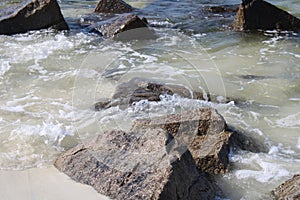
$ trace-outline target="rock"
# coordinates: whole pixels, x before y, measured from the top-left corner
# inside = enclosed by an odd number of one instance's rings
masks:
[[[175,199],[173,200],[186,199],[194,200],[205,199],[214,199],[218,188],[207,174],[198,171],[194,161],[189,151],[164,130],[160,129],[140,129],[128,133],[121,131],[112,131],[99,135],[94,139],[84,144],[81,144],[69,150],[58,157],[55,163],[56,167],[76,181],[93,186],[99,193],[106,195],[113,199]]]
[[[142,100],[155,101],[160,101],[160,95],[166,94],[171,95],[177,94],[178,96],[189,98],[204,99],[203,94],[198,92],[192,92],[188,89],[183,86],[156,82],[156,81],[138,78],[134,78],[129,81],[118,85],[110,103],[107,102],[107,98],[105,101],[100,101],[95,104],[95,109],[98,110],[105,109],[114,106],[118,105],[122,108],[126,108],[134,102],[137,102]]]
[[[223,5],[219,6],[213,6],[205,7],[205,10],[210,12],[213,13],[230,13],[237,12],[239,8],[239,5]]]
[[[21,3],[4,10],[0,10],[0,34],[4,34],[9,35],[13,34],[24,33],[31,30],[36,30],[50,28],[50,27],[57,30],[68,30],[69,28],[63,17],[58,4],[56,0],[25,0]]]
[[[133,11],[134,9],[134,8],[122,0],[100,0],[95,9],[95,12],[100,13],[117,14],[128,13]]]
[[[95,31],[107,37],[109,37],[120,40],[146,39],[155,39],[156,37],[153,31],[149,29],[149,28],[147,24],[147,20],[143,18],[143,19],[139,18],[137,15],[133,14],[122,14],[104,21],[101,21],[90,26],[91,31]]]
[[[188,148],[196,162],[198,168],[202,171],[212,174],[226,173],[227,171],[229,160],[228,156],[233,133],[226,131],[227,126],[223,117],[213,108],[201,108],[199,109],[179,114],[175,114],[143,120],[137,120],[134,124],[132,130],[137,130],[141,128],[161,128],[165,130],[173,136],[179,141],[184,143]]]
[[[268,147],[265,145],[262,138],[255,138],[244,131],[243,130],[239,130],[229,125],[226,130],[233,133],[230,139],[230,147],[231,147],[233,151],[240,151],[238,150],[249,151],[255,153],[268,153],[269,151]]]
[[[299,200],[300,198],[300,174],[296,175],[292,178],[293,179],[288,180],[279,186],[274,190],[272,192],[276,199],[279,200]]]
[[[283,30],[300,30],[300,20],[287,12],[282,10],[271,4],[265,1],[261,0],[244,0],[240,6],[235,19],[233,26],[234,29],[238,31],[249,30],[272,30],[276,29]]]

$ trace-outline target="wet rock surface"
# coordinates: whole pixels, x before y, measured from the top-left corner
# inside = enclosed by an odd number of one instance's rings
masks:
[[[300,174],[296,175],[292,178],[288,180],[279,186],[274,190],[272,192],[276,199],[279,200],[299,200],[300,198]]]
[[[273,30],[277,29],[282,30],[300,30],[300,19],[297,18],[285,11],[280,9],[277,7],[265,1],[261,0],[244,0],[240,6],[235,19],[233,26],[234,29],[239,31],[248,30]]]
[[[57,30],[68,30],[69,28],[63,17],[58,4],[56,0],[25,0],[21,2],[23,3],[15,4],[8,8],[0,10],[0,34],[13,35],[11,34],[25,33],[31,30],[36,30],[50,28],[50,27]]]
[[[132,130],[137,130],[141,128],[161,128],[165,130],[173,136],[179,141],[183,142],[187,146],[195,161],[199,170],[212,174],[226,173],[229,168],[229,155],[230,149],[235,150],[244,150],[254,152],[266,152],[264,145],[260,145],[257,141],[243,133],[233,129],[229,129],[223,117],[213,108],[199,108],[199,109],[186,112],[148,119],[143,119],[135,121]]]
[[[120,40],[146,39],[155,39],[156,37],[154,32],[148,28],[147,20],[145,18],[141,18],[134,14],[122,14],[112,18],[92,24],[90,28],[92,32],[97,32],[107,37],[108,37]]]
[[[225,173],[228,167],[229,161],[228,157],[232,133],[225,131],[227,126],[223,117],[213,108],[201,108],[193,111],[153,118],[148,120],[140,120],[136,121],[133,127],[133,130],[141,128],[161,128],[165,130],[173,136],[179,141],[183,142],[189,149],[196,163],[199,170],[214,174]]]
[[[100,0],[95,9],[95,12],[100,13],[118,14],[127,13],[131,12],[135,9],[134,8],[122,0]]]
[[[95,109],[98,110],[105,109],[110,107],[119,105],[121,109],[122,108],[126,108],[132,104],[133,102],[137,102],[142,100],[155,101],[160,101],[160,95],[166,94],[171,95],[177,94],[182,97],[200,99],[204,99],[203,94],[199,92],[192,92],[188,89],[183,86],[171,84],[167,84],[154,81],[155,80],[150,80],[138,78],[134,78],[129,81],[118,85],[111,100],[105,99],[100,101],[95,104]]]
[[[198,171],[190,152],[169,134],[165,130],[159,129],[141,129],[127,133],[120,131],[112,131],[101,134],[89,142],[77,146],[59,156],[55,163],[56,167],[76,181],[93,186],[97,191],[114,199],[196,199],[214,199],[217,191],[217,187],[210,177],[204,173]]]

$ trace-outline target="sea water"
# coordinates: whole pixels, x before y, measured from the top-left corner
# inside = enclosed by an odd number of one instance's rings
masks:
[[[89,33],[76,24],[84,15],[93,11],[97,1],[61,0],[59,2],[65,17],[71,28],[70,32],[56,33],[50,30],[33,31],[28,33],[11,36],[0,35],[0,170],[20,170],[50,166],[61,152],[72,147],[81,141],[105,131],[118,128],[128,130],[135,119],[162,115],[166,113],[175,113],[179,110],[187,110],[199,107],[214,107],[222,114],[229,125],[245,131],[250,135],[264,143],[269,150],[265,153],[238,152],[230,155],[231,170],[228,174],[218,177],[218,183],[229,199],[271,199],[269,192],[294,174],[300,173],[300,38],[297,32],[277,32],[272,30],[258,33],[236,33],[220,23],[220,16],[207,18],[199,11],[206,6],[238,4],[238,0],[218,1],[129,1],[128,2],[147,11],[150,25],[156,26],[155,31],[158,36],[157,40],[123,42],[100,38],[98,34]],[[117,106],[98,112],[93,111],[93,104],[102,98],[110,98],[117,84],[130,80],[135,77],[149,78],[160,81],[181,85],[191,90],[206,92],[218,96],[219,103],[187,99],[176,95],[172,96],[163,95],[160,102],[140,101],[123,110]],[[270,2],[300,17],[300,0],[295,0]],[[226,25],[233,17],[222,20]]]

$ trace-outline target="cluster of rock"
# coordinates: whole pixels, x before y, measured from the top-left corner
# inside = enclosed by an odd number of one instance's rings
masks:
[[[114,199],[213,199],[217,196],[223,196],[214,180],[213,175],[224,173],[230,170],[229,153],[231,149],[239,149],[256,152],[265,151],[255,140],[240,132],[234,131],[228,127],[223,117],[214,108],[199,108],[191,111],[135,121],[130,131],[114,130],[102,133],[95,138],[79,145],[65,152],[56,159],[55,166],[76,181],[93,186],[97,191]],[[156,37],[154,32],[150,29],[146,18],[138,16],[138,9],[134,8],[121,0],[101,0],[97,5],[94,13],[83,18],[80,25],[89,27],[90,31],[96,32],[104,36],[117,39],[151,39]],[[24,0],[23,2],[7,9],[0,11],[0,34],[10,35],[35,30],[50,28],[57,30],[70,30],[60,10],[57,0]],[[300,30],[300,20],[286,12],[262,0],[243,0],[237,11],[236,6],[209,7],[207,11],[217,13],[238,11],[233,26],[236,31],[267,29]],[[148,80],[134,79],[127,83],[119,85],[112,99],[105,99],[95,104],[95,110],[107,109],[113,106],[124,108],[142,100],[155,101],[160,101],[160,96],[165,94],[172,95],[176,94],[186,98],[210,100],[210,97],[199,92],[193,92],[182,86],[160,83]],[[300,176],[297,175],[274,190],[273,194],[279,199],[299,199],[299,184]]]
[[[94,13],[83,17],[80,21],[82,26],[88,25],[89,30],[100,34],[104,36],[123,40],[138,39],[151,39],[156,38],[155,34],[149,27],[146,19],[138,16],[139,10],[131,6],[122,0],[100,0],[95,9]],[[23,0],[22,2],[11,7],[0,11],[0,34],[4,34],[8,35],[28,32],[26,31],[50,28],[58,30],[70,30],[60,10],[57,0]],[[240,31],[249,30],[267,30],[271,29],[288,30],[300,30],[300,21],[299,19],[269,3],[262,0],[243,0],[238,10],[235,5],[217,6],[206,8],[207,11],[215,13],[228,13],[237,12],[234,22],[232,26],[234,30]],[[99,15],[96,17],[92,16]]]
[[[142,119],[135,121],[130,131],[126,132],[119,130],[114,130],[102,133],[90,141],[78,145],[59,156],[55,162],[55,166],[76,181],[93,186],[97,191],[114,199],[213,199],[217,196],[222,196],[222,192],[215,183],[213,175],[226,173],[230,169],[229,156],[230,149],[240,149],[257,152],[263,151],[255,141],[242,133],[230,130],[224,119],[213,107],[202,107],[194,110],[147,119]],[[186,98],[201,97],[198,93],[194,93],[182,86],[160,83],[154,81],[135,78],[118,86],[112,99],[107,104],[103,102],[95,104],[97,109],[106,109],[112,106],[129,106],[133,103],[141,100],[160,101],[159,96],[165,94],[174,95],[181,95]]]

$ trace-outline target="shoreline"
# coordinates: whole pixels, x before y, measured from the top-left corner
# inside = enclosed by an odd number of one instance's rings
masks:
[[[8,171],[0,170],[0,195],[2,199],[9,200],[14,200],[18,199],[27,200],[42,200],[40,199],[49,200],[64,200],[68,199],[73,200],[80,200],[84,199],[93,200],[108,200],[109,198],[105,196],[100,194],[90,186],[75,182],[66,175],[58,171],[53,165],[42,168],[34,168],[21,171]]]

